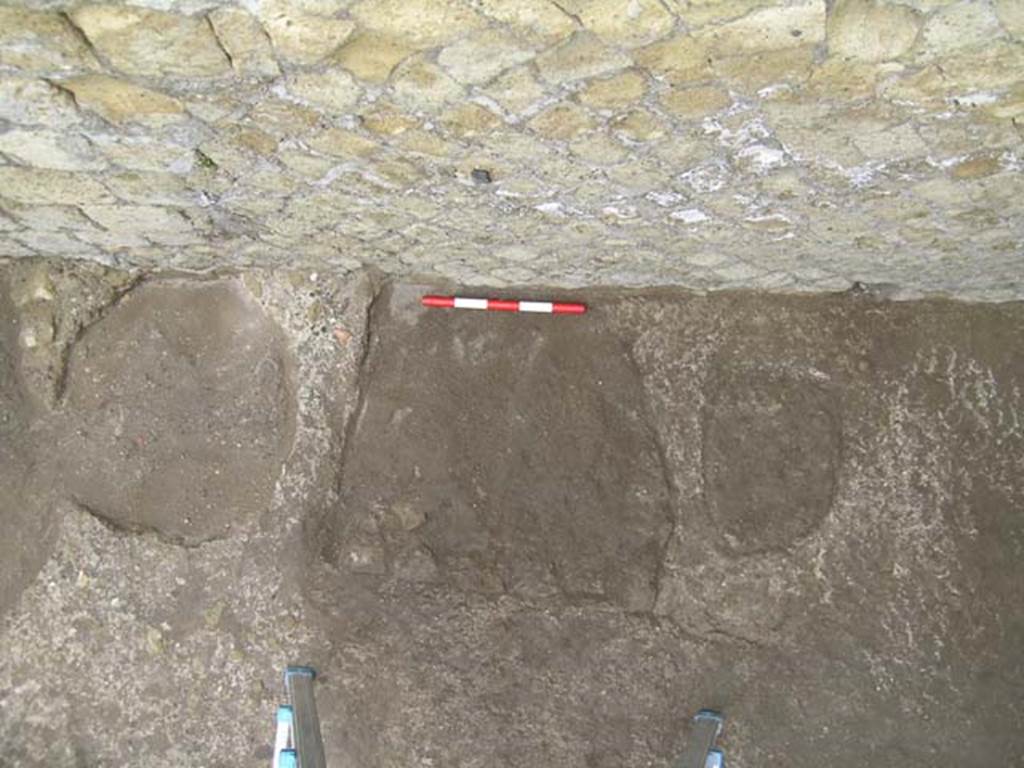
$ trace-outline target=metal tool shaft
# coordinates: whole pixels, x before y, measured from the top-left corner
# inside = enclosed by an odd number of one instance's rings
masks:
[[[294,742],[300,768],[326,768],[326,764],[318,714],[316,708],[313,686],[315,671],[308,667],[289,667],[285,673],[285,683],[294,714]]]
[[[717,713],[710,710],[701,710],[694,718],[686,750],[675,768],[706,768],[709,755],[722,728],[723,718]]]

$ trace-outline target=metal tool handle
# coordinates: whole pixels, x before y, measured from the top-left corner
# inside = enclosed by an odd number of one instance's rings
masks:
[[[285,684],[294,714],[293,728],[295,751],[297,755],[299,768],[326,768],[326,764],[319,719],[316,708],[313,685],[316,674],[312,668],[303,666],[296,666],[285,669]]]
[[[698,712],[694,717],[687,748],[683,755],[677,764],[677,768],[708,768],[712,766],[718,767],[722,765],[722,759],[721,752],[713,749],[716,740],[722,729],[724,719],[719,713],[706,709]]]

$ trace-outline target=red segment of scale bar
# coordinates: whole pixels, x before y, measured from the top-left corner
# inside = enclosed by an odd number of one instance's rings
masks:
[[[587,308],[585,304],[570,302],[549,302],[445,296],[427,295],[421,299],[422,305],[426,307],[533,313],[566,314],[584,314]]]

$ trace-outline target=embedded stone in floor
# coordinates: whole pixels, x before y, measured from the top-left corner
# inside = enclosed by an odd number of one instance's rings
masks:
[[[425,312],[389,292],[381,301],[366,381],[368,395],[347,455],[339,505],[327,521],[328,556],[353,573],[380,579],[415,574],[417,579],[436,577],[461,590],[535,598],[558,595],[574,600],[609,602],[633,611],[650,610],[656,595],[656,573],[670,525],[667,489],[655,440],[643,417],[641,383],[620,341],[597,325],[583,320]],[[428,551],[436,561],[437,571],[425,560]]]
[[[724,547],[729,552],[744,553],[783,548],[811,531],[829,511],[835,485],[835,474],[839,460],[839,427],[832,396],[819,380],[786,372],[731,367],[719,371],[708,386],[709,403],[705,413],[704,475],[710,511],[720,528]]]
[[[158,281],[136,288],[86,331],[70,353],[65,407],[81,420],[78,428],[63,441],[64,474],[74,500],[114,526],[155,531],[175,541],[192,544],[223,536],[267,506],[291,439],[294,407],[289,356],[280,330],[265,316],[238,281],[223,280],[209,283]]]

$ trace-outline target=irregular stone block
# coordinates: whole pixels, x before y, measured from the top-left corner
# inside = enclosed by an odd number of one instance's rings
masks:
[[[544,87],[533,77],[527,67],[512,70],[497,78],[485,88],[485,93],[502,107],[513,114],[522,112],[542,98],[545,93]]]
[[[706,39],[699,39],[689,35],[679,35],[632,52],[636,62],[657,75],[665,76],[674,81],[704,80],[712,73],[712,63],[710,54],[710,41]]]
[[[536,61],[539,73],[543,79],[552,84],[560,84],[610,73],[629,66],[630,60],[626,55],[607,47],[595,36],[589,33],[578,33],[568,41],[538,56]]]
[[[371,33],[361,33],[344,44],[331,59],[363,80],[380,84],[387,80],[396,66],[417,49],[400,39],[386,35]]]
[[[420,56],[407,60],[399,66],[392,77],[392,87],[396,103],[413,111],[419,110],[434,111],[446,104],[458,100],[463,94],[463,88],[445,72],[436,65]]]
[[[603,108],[613,108],[627,106],[640,100],[645,93],[647,86],[647,81],[641,73],[635,70],[630,70],[605,79],[597,79],[590,81],[578,95],[580,102],[588,106]]]
[[[160,123],[176,119],[183,114],[184,108],[178,100],[157,91],[139,86],[124,80],[103,75],[88,75],[65,80],[60,84],[73,93],[76,101],[82,107],[93,111],[112,123],[137,122],[153,122]]]
[[[669,530],[667,494],[656,443],[637,412],[628,405],[641,382],[615,338],[604,333],[593,337],[584,324],[566,324],[553,334],[537,323],[517,317],[516,333],[497,333],[474,317],[427,313],[405,307],[405,299],[391,294],[376,326],[378,344],[370,354],[374,381],[348,455],[339,505],[329,512],[316,543],[343,568],[364,578],[427,576],[469,593],[507,592],[524,599],[566,599],[608,603],[628,611],[648,611],[653,604],[660,551]],[[497,419],[486,400],[466,396],[486,381],[515,381],[514,393]],[[360,543],[381,518],[374,571],[351,559],[350,543]],[[474,459],[487,446],[503,445],[501,461],[480,463]],[[433,555],[433,568],[421,557],[413,569],[406,554],[423,546]],[[599,386],[582,387],[571,382],[600,380]],[[437,440],[441,424],[449,439]],[[377,510],[397,511],[380,517]],[[531,435],[541,424],[543,435]]]
[[[803,0],[792,5],[755,10],[736,20],[701,32],[701,36],[709,40],[718,55],[733,55],[747,52],[782,49],[825,42],[826,9],[824,0]]]
[[[827,28],[828,47],[830,54],[861,61],[876,62],[897,58],[908,52],[914,44],[921,26],[921,15],[906,6],[872,0],[845,0],[836,4],[829,14]]]
[[[44,124],[52,128],[63,128],[79,124],[82,119],[73,100],[69,94],[45,80],[12,76],[0,76],[0,118],[17,125]]]
[[[65,18],[56,13],[34,11],[12,7],[0,7],[0,66],[43,73],[98,68],[98,62]]]
[[[71,351],[67,376],[67,404],[81,421],[81,428],[67,440],[64,464],[67,486],[74,499],[111,524],[131,530],[150,530],[177,542],[192,544],[219,537],[247,524],[267,506],[291,439],[293,414],[291,364],[279,330],[234,281],[203,283],[156,282],[134,289],[97,323],[89,327]]]
[[[483,13],[508,25],[519,35],[535,42],[548,45],[568,37],[579,28],[574,19],[554,3],[549,0],[481,0],[477,5]]]
[[[350,8],[350,13],[367,29],[407,43],[415,48],[428,48],[441,45],[473,32],[483,26],[486,20],[469,7],[453,0],[363,0]]]
[[[98,181],[89,176],[62,171],[7,166],[0,168],[0,187],[3,191],[3,196],[20,203],[66,204],[71,205],[109,203],[116,202],[106,188]]]
[[[96,49],[106,57],[114,67],[128,74],[155,77],[177,76],[188,77],[208,77],[228,74],[231,70],[229,62],[206,19],[129,6],[101,5],[85,5],[74,10],[70,16]]]
[[[829,512],[835,490],[837,469],[839,465],[840,428],[833,396],[818,382],[772,372],[739,368],[720,371],[709,380],[707,391],[708,405],[704,415],[704,476],[709,507],[722,532],[721,546],[727,551],[742,554],[786,548],[815,529]]]
[[[594,119],[586,110],[573,104],[562,104],[543,112],[529,122],[529,126],[532,130],[548,139],[563,140],[570,139],[593,128],[594,124]]]
[[[441,119],[443,125],[454,134],[461,137],[469,137],[489,132],[502,124],[501,118],[493,112],[480,104],[472,103],[467,103],[446,112]]]
[[[343,113],[349,110],[358,102],[362,89],[351,75],[341,70],[330,70],[323,72],[307,72],[297,73],[288,77],[287,86],[290,93],[316,107],[330,112]]]
[[[615,118],[610,122],[609,127],[614,131],[634,141],[644,142],[651,141],[664,137],[669,132],[669,127],[666,122],[646,109],[636,109]]]
[[[477,34],[471,35],[443,49],[438,56],[438,63],[442,66],[459,82],[470,84],[484,83],[508,69],[532,59],[535,54],[533,49],[522,45],[512,38],[492,30],[484,30]]]
[[[0,151],[20,163],[38,168],[68,171],[91,171],[104,169],[106,165],[102,158],[98,158],[89,141],[79,134],[64,134],[43,130],[14,129],[0,134]]]
[[[919,55],[925,58],[943,57],[949,53],[961,49],[980,47],[988,45],[1005,34],[998,17],[989,3],[959,2],[941,9],[929,17],[924,25],[918,45]]]
[[[676,20],[659,0],[563,0],[558,6],[578,18],[586,28],[608,43],[629,48],[643,45],[663,37],[673,29]]]
[[[721,88],[709,86],[696,88],[680,89],[674,88],[660,98],[661,103],[665,110],[678,117],[685,119],[697,119],[721,111],[731,104],[732,100],[727,91]]]
[[[305,11],[301,7],[285,2],[272,2],[261,5],[260,18],[272,41],[274,49],[286,62],[302,65],[308,65],[318,63],[336,51],[352,34],[355,24],[350,20],[312,14]]]
[[[241,76],[274,77],[281,73],[273,55],[273,50],[267,34],[252,15],[243,10],[234,8],[218,8],[211,12],[208,18],[221,45],[230,57],[232,68]]]

